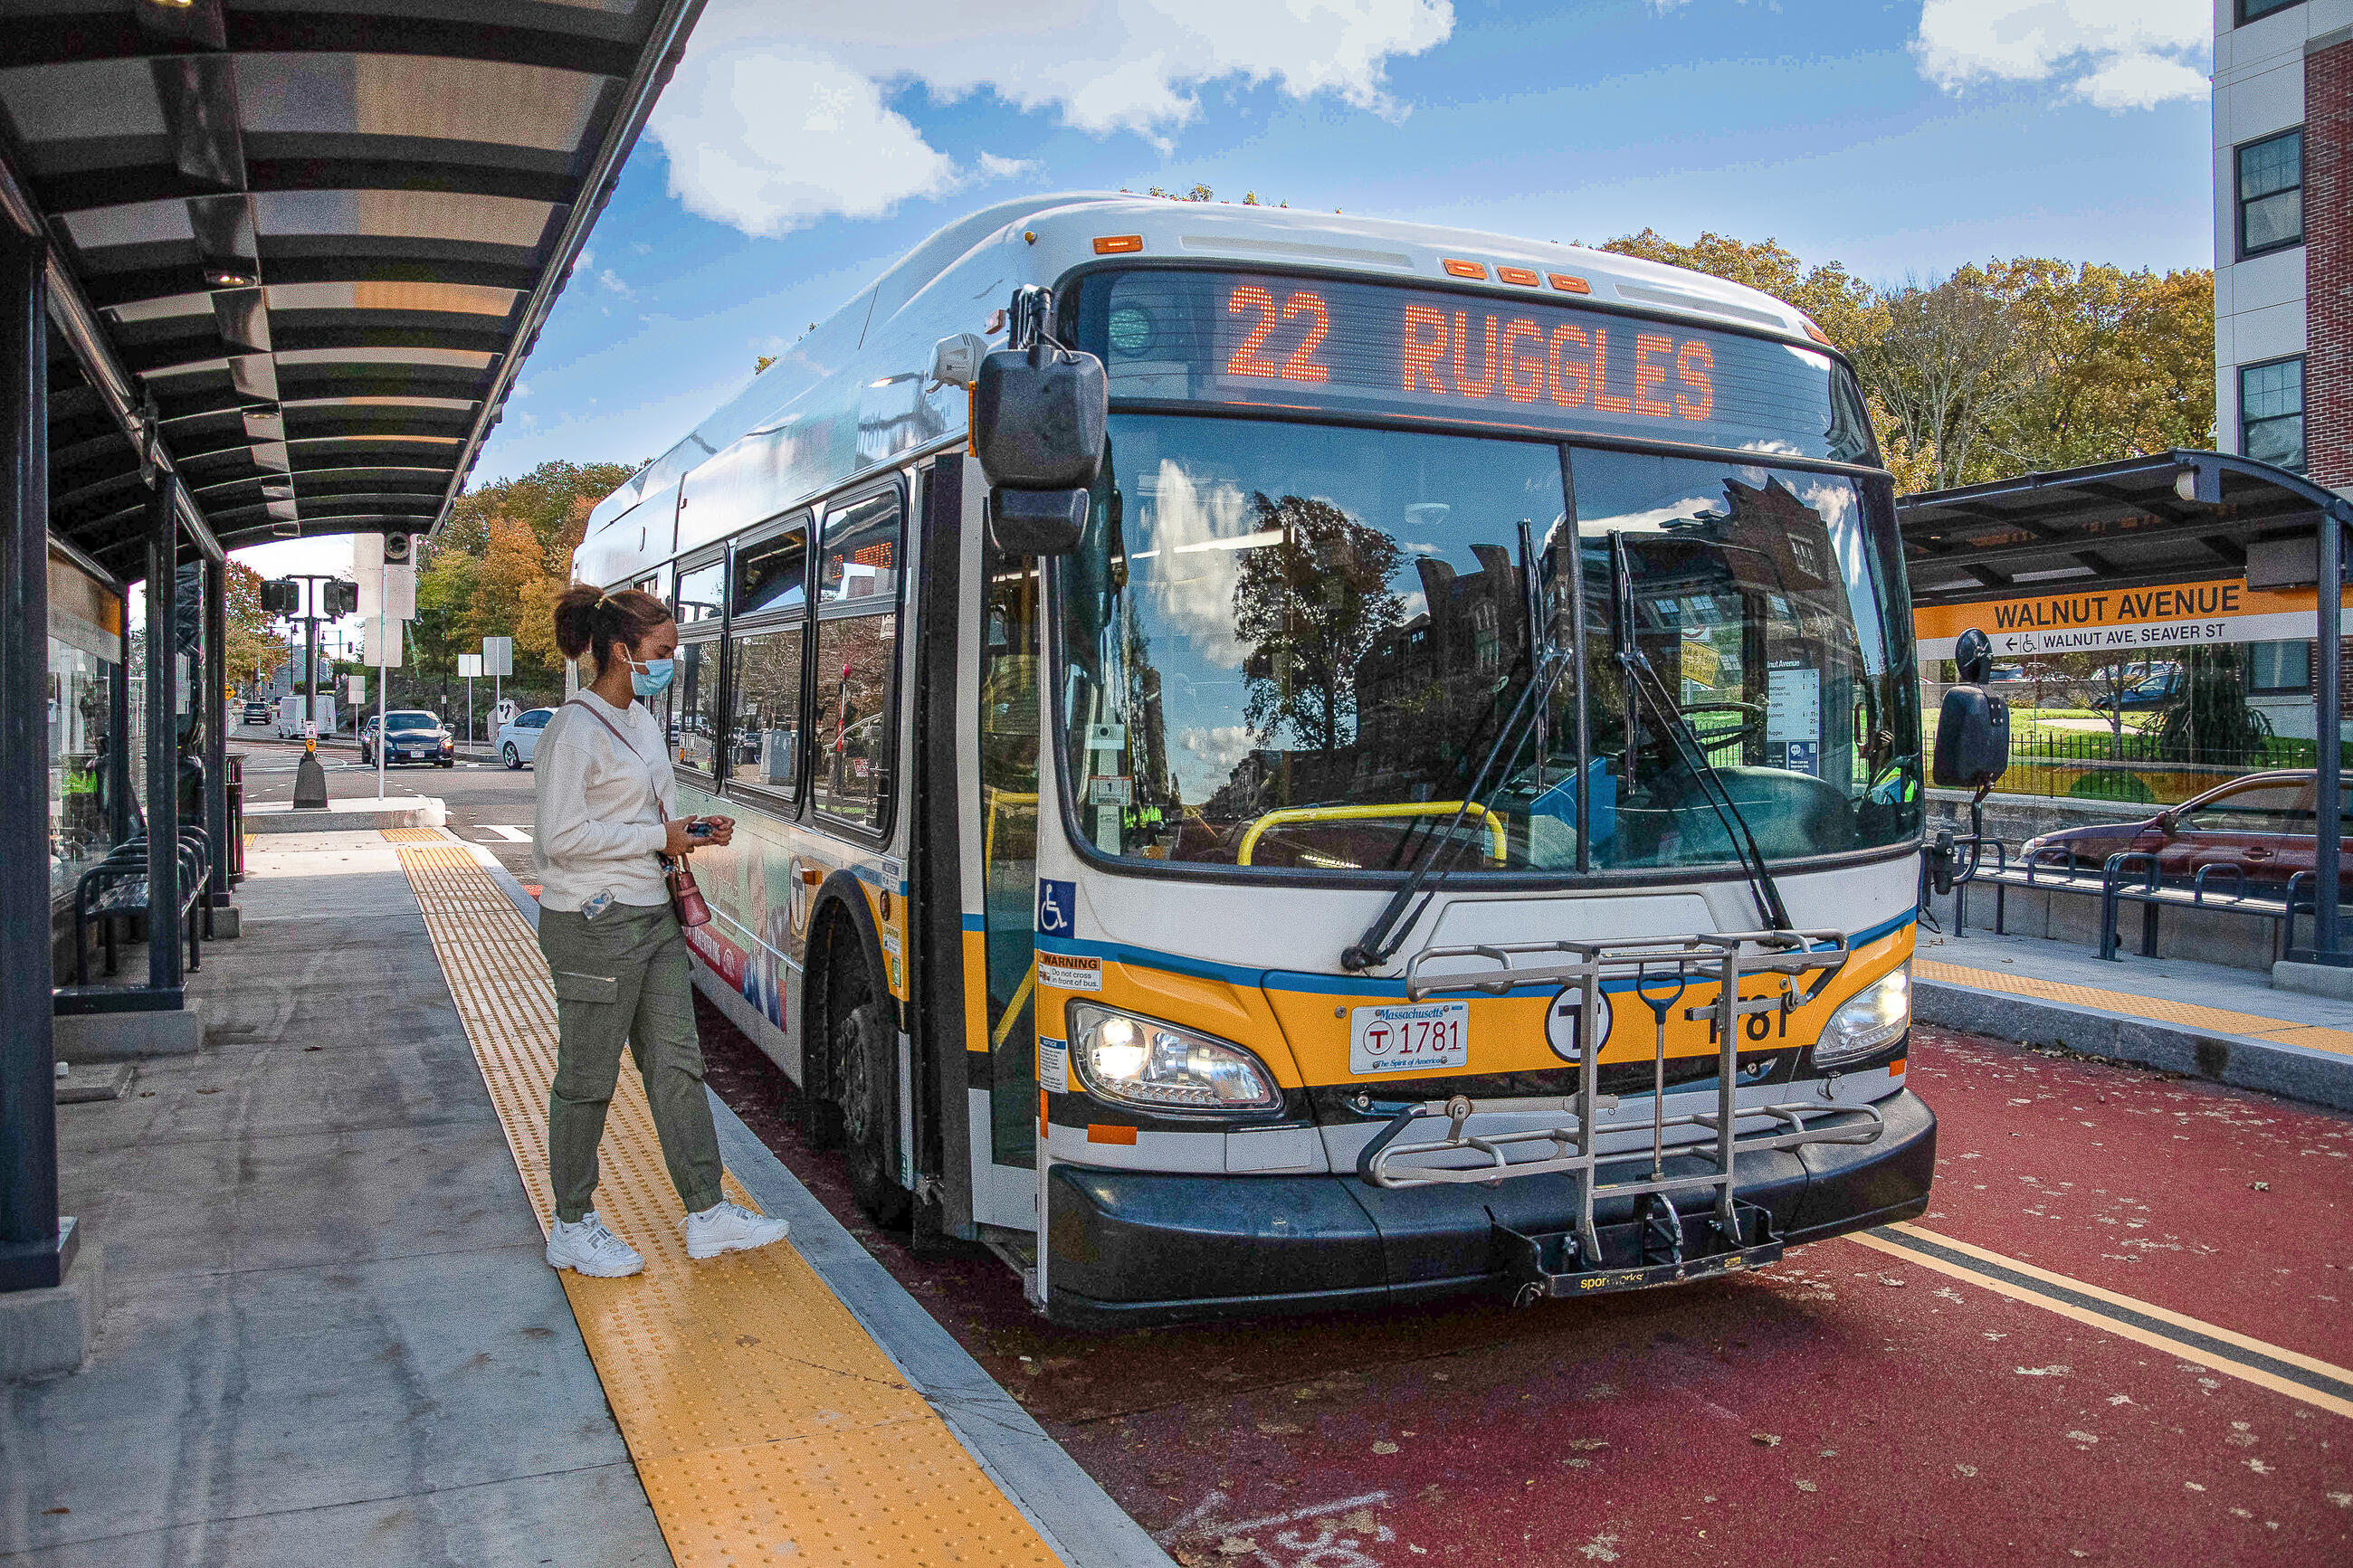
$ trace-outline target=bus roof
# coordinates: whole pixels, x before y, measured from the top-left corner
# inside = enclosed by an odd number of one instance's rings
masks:
[[[1803,313],[1759,290],[1687,270],[1576,246],[1398,221],[1264,205],[1185,202],[1117,193],[1070,193],[1004,201],[950,223],[922,242],[785,353],[688,435],[596,506],[578,561],[585,581],[618,581],[612,568],[659,562],[694,542],[663,527],[663,540],[625,549],[597,537],[644,501],[676,495],[685,478],[750,436],[776,437],[797,419],[824,416],[810,394],[839,378],[856,376],[860,386],[920,379],[937,339],[959,331],[980,331],[1018,285],[1052,282],[1081,263],[1097,261],[1096,238],[1134,237],[1134,259],[1220,260],[1243,265],[1336,268],[1378,279],[1477,289],[1483,279],[1463,276],[1461,263],[1476,263],[1498,295],[1525,295],[1493,276],[1498,267],[1570,272],[1588,284],[1592,300],[1652,313],[1817,343]]]

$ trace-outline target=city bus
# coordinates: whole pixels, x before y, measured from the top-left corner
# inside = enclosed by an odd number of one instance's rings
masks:
[[[993,205],[926,239],[593,511],[574,574],[663,596],[681,626],[666,721],[683,811],[733,816],[733,843],[694,860],[713,920],[690,932],[702,991],[782,1068],[807,1141],[841,1150],[859,1205],[924,1245],[990,1247],[1051,1321],[1096,1326],[1395,1303],[1475,1289],[1530,1300],[1686,1281],[1772,1263],[1785,1247],[1922,1214],[1933,1173],[1935,1117],[1905,1083],[1921,836],[1921,719],[1893,494],[1852,369],[1808,317],[1759,291],[1640,260],[1551,243],[1298,211],[1082,194]],[[1082,443],[1061,489],[1040,489],[1019,453]],[[1020,375],[1055,381],[1067,418],[1025,417]]]

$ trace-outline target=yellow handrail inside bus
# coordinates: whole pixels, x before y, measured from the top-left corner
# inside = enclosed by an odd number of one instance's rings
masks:
[[[1249,866],[1257,842],[1267,829],[1289,824],[1451,815],[1461,811],[1483,819],[1491,843],[1490,858],[1500,864],[1507,859],[1507,833],[1504,819],[1487,807],[1454,800],[1381,805],[1282,808],[1258,817],[1244,835],[1238,852],[1238,865]]]

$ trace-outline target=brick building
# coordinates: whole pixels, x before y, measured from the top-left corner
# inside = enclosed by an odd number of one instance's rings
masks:
[[[2286,467],[2353,498],[2353,0],[2216,0],[2212,102],[2218,447]],[[2246,647],[2251,697],[2284,735],[2310,735],[2311,644],[2300,641]]]

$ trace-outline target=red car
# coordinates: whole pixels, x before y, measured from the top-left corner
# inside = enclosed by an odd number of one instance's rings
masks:
[[[2189,885],[2205,867],[2218,867],[2205,879],[2210,890],[2227,895],[2238,890],[2239,878],[2220,868],[2236,868],[2244,878],[2245,891],[2278,898],[2294,874],[2315,869],[2316,773],[2311,770],[2282,770],[2246,775],[2137,823],[2106,824],[2053,831],[2030,839],[2019,851],[2020,860],[2042,850],[2044,866],[2064,868],[2060,850],[2073,851],[2078,873],[2097,876],[2109,856],[2125,851],[2155,854],[2164,880]],[[2348,785],[2340,801],[2338,830],[2341,837],[2353,823],[2353,785]],[[2347,871],[2353,874],[2353,837],[2340,837]],[[2143,864],[2135,861],[2129,874],[2145,875]]]

